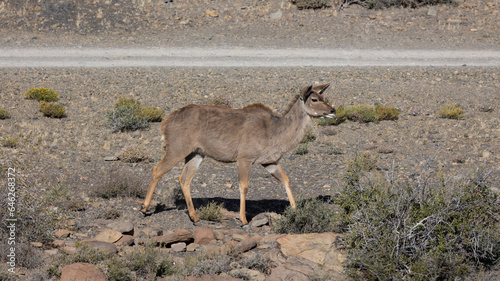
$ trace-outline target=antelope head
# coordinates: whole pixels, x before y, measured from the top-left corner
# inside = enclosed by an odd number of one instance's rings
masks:
[[[320,117],[333,118],[335,115],[335,109],[327,104],[322,94],[323,94],[330,84],[324,84],[313,87],[312,85],[303,88],[300,94],[300,98],[303,102],[303,107],[305,111],[309,116],[314,117]]]

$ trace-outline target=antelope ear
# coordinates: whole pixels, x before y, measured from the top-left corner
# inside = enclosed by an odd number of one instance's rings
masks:
[[[330,83],[326,84],[319,85],[315,87],[313,88],[318,91],[318,94],[322,95],[330,85]],[[318,89],[320,90],[317,90]]]
[[[312,94],[312,87],[314,86],[310,85],[308,86],[303,88],[301,92],[301,98],[304,102],[307,101],[308,97]]]

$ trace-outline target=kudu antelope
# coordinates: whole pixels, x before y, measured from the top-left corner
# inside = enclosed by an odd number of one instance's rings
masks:
[[[145,213],[150,205],[155,188],[161,177],[180,161],[184,159],[185,163],[179,179],[181,187],[187,206],[190,218],[195,222],[199,221],[194,208],[190,191],[190,183],[205,156],[210,157],[218,161],[230,163],[236,161],[238,168],[238,174],[240,189],[240,209],[239,218],[242,224],[247,224],[245,209],[245,201],[248,185],[250,168],[252,164],[261,164],[278,180],[284,185],[292,208],[296,206],[288,178],[278,162],[285,153],[295,148],[305,135],[311,117],[325,117],[332,118],[335,114],[335,109],[326,103],[322,95],[330,84],[315,86],[306,86],[289,104],[282,114],[276,114],[268,107],[260,103],[253,104],[240,109],[233,109],[225,107],[202,105],[189,105],[172,112],[161,124],[162,135],[164,140],[163,147],[165,154],[159,163],[153,168],[152,179],[141,211]]]

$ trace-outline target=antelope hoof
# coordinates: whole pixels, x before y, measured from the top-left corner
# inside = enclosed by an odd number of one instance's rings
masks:
[[[243,217],[241,217],[239,218],[241,222],[243,225],[247,225],[248,223],[246,217],[241,218]]]
[[[200,221],[200,219],[196,216],[190,216],[190,217],[194,224],[195,223]]]
[[[144,214],[146,213],[148,208],[144,206],[143,207],[140,211]]]

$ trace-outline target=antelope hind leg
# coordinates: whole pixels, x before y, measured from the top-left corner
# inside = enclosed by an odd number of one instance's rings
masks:
[[[182,159],[178,159],[169,157],[168,158],[166,154],[162,159],[153,169],[152,178],[148,190],[146,197],[143,204],[143,209],[142,207],[141,212],[145,213],[149,207],[152,199],[155,188],[159,181],[165,173],[169,171],[172,167]]]
[[[240,189],[240,209],[239,218],[242,224],[244,225],[248,224],[246,217],[246,193],[248,188],[249,176],[249,175],[251,164],[250,162],[240,161],[238,161],[238,174]]]
[[[271,175],[283,184],[287,193],[291,207],[294,209],[296,208],[296,205],[292,192],[289,179],[281,167],[280,164],[271,164],[269,165],[265,165],[266,170],[271,173]]]
[[[198,169],[203,159],[201,155],[197,154],[195,155],[186,157],[186,162],[184,167],[179,178],[179,180],[188,210],[189,216],[193,222],[198,222],[199,220],[196,214],[191,195],[190,191],[190,187],[191,181],[195,173]]]

